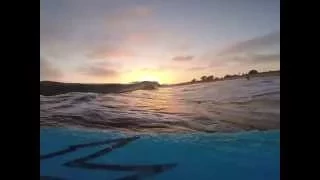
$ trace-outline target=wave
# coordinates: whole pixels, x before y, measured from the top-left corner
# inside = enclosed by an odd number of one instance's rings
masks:
[[[133,91],[138,90],[150,90],[157,89],[160,85],[159,83],[155,82],[143,81],[145,82],[139,82],[131,84],[87,84],[69,83],[65,83],[46,81],[41,81],[40,84],[40,95],[47,96],[52,96],[70,93],[74,92],[83,93],[121,93]]]
[[[205,132],[209,133],[218,132],[232,132],[254,130],[280,129],[280,84],[278,80],[268,79],[268,82],[258,79],[250,81],[234,81],[210,83],[205,85],[180,87],[171,87],[159,88],[155,91],[134,91],[149,88],[141,84],[134,84],[129,87],[123,87],[122,90],[127,92],[106,94],[102,93],[69,92],[52,96],[46,96],[40,95],[40,127],[77,127],[91,129],[124,131],[125,132],[153,133],[186,132]],[[247,86],[248,82],[252,85]]]

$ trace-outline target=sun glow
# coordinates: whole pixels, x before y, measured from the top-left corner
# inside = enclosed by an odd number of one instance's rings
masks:
[[[170,72],[162,71],[143,70],[135,70],[137,71],[132,71],[132,72],[127,74],[123,77],[123,81],[127,83],[131,82],[140,81],[156,81],[160,83],[161,84],[165,84],[174,82],[174,79],[171,73]]]
[[[147,76],[143,76],[138,79],[138,81],[155,81],[159,82],[160,81],[158,77],[153,76],[149,75],[145,75]]]

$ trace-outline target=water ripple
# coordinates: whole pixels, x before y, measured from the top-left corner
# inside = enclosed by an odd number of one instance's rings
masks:
[[[49,126],[77,127],[99,129],[107,129],[123,131],[131,131],[144,133],[173,132],[231,132],[253,130],[279,129],[280,125],[280,77],[268,77],[266,78],[257,78],[249,81],[245,80],[234,80],[183,86],[179,87],[164,87],[154,91],[142,90],[117,94],[77,93],[70,93],[54,96],[40,96],[40,126]]]

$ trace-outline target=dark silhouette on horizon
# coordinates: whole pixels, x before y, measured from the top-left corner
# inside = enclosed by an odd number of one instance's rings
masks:
[[[211,82],[227,80],[237,79],[241,78],[245,78],[249,81],[251,77],[255,77],[274,76],[279,76],[280,74],[280,70],[263,72],[258,72],[258,71],[254,69],[252,70],[251,70],[247,73],[240,73],[232,75],[228,74],[221,78],[217,77],[212,76],[214,75],[206,76],[207,75],[201,76],[199,81],[194,78],[192,81],[180,83],[168,85],[161,85],[164,86],[176,86],[192,84],[201,83]]]
[[[40,81],[40,95],[49,96],[63,94],[73,92],[82,92],[103,93],[121,93],[133,91],[138,90],[151,90],[156,89],[161,85],[157,82],[147,81],[138,82],[136,82],[129,84],[92,84],[70,83],[65,83],[49,81]]]
[[[250,70],[248,73],[248,75],[252,75],[260,73],[256,70]]]
[[[134,82],[126,84],[92,84],[70,83],[65,83],[49,81],[40,81],[40,95],[49,96],[63,94],[73,92],[81,92],[104,93],[121,93],[133,91],[138,90],[154,90],[160,87],[168,87],[185,85],[201,83],[213,82],[227,80],[231,80],[235,79],[244,78],[249,79],[254,77],[275,76],[280,76],[280,70],[275,71],[259,72],[256,70],[251,70],[247,73],[238,74],[230,75],[228,74],[221,78],[212,76],[214,75],[205,76],[205,75],[200,78],[202,80],[193,79],[188,82],[179,83],[175,84],[160,84],[155,81],[150,81]]]

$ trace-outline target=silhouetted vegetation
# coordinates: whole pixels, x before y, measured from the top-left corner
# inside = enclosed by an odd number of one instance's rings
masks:
[[[157,82],[144,81],[140,82],[133,82],[129,84],[90,84],[68,83],[64,83],[45,81],[40,81],[40,94],[49,96],[50,95],[54,95],[67,93],[72,92],[84,92],[107,93],[118,93],[132,91],[142,89],[147,90],[156,89],[160,86],[165,87],[172,86],[176,86],[201,83],[212,82],[226,80],[230,80],[234,79],[245,78],[249,80],[252,77],[276,76],[280,76],[280,70],[277,71],[259,72],[256,70],[251,70],[247,73],[241,73],[241,75],[237,74],[231,75],[228,74],[223,77],[214,77],[213,75],[207,76],[203,75],[200,79],[202,80],[196,80],[195,78],[188,82],[179,83],[175,84],[167,85],[161,85]]]
[[[206,80],[207,81],[213,81],[213,75],[209,76],[208,76]]]
[[[241,75],[235,74],[233,75],[225,75],[223,79],[232,79],[241,77]]]
[[[214,76],[212,75],[208,76],[203,76],[201,77],[201,81],[204,82],[213,81],[214,80]]]
[[[214,77],[213,75],[207,76],[205,75],[200,77],[200,80],[198,81],[194,78],[192,81],[181,83],[170,85],[162,85],[165,86],[176,86],[192,84],[203,83],[208,82],[212,82],[226,80],[239,79],[241,78],[248,79],[249,81],[250,77],[255,77],[274,76],[279,76],[280,74],[280,70],[274,71],[263,72],[259,72],[256,70],[251,70],[247,73],[240,73],[232,75],[228,74],[222,77]]]
[[[250,75],[258,74],[258,71],[256,70],[251,70],[247,73]]]
[[[230,75],[226,75],[225,74],[224,79],[230,78],[232,76]]]
[[[205,81],[207,78],[207,76],[202,76],[201,79],[201,81]]]

